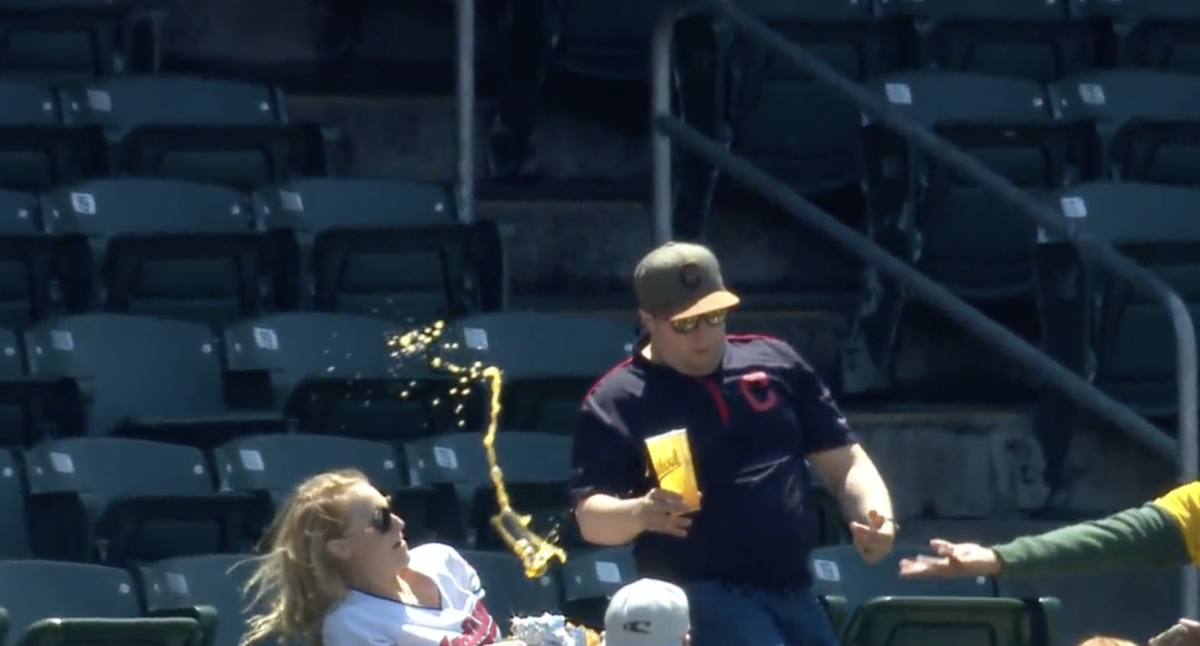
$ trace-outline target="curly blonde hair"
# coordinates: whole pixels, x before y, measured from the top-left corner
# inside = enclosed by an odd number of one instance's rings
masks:
[[[282,643],[302,643],[308,646],[322,646],[322,625],[325,615],[347,594],[347,589],[327,548],[327,542],[345,533],[344,512],[345,495],[354,486],[368,482],[367,476],[356,470],[342,470],[320,474],[305,480],[277,513],[262,542],[261,556],[254,559],[255,567],[248,579],[244,591],[249,598],[248,613],[253,613],[238,646],[248,646],[274,634]]]

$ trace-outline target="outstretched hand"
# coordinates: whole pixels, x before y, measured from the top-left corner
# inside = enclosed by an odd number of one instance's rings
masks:
[[[932,539],[929,544],[936,555],[920,555],[911,559],[901,559],[900,564],[900,576],[907,578],[944,578],[968,576],[995,575],[1000,573],[1001,563],[997,555],[992,549],[974,543],[953,543],[940,539]]]
[[[872,509],[868,515],[868,523],[851,522],[849,526],[854,544],[864,560],[868,563],[876,563],[886,556],[891,550],[895,537],[895,524]]]

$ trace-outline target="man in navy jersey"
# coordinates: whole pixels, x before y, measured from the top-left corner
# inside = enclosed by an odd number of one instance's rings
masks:
[[[675,582],[689,593],[693,646],[836,646],[838,640],[812,591],[808,560],[815,534],[809,471],[837,497],[863,559],[875,563],[891,550],[895,529],[888,490],[819,377],[787,343],[770,337],[725,335],[726,313],[740,301],[724,287],[718,262],[710,250],[695,244],[669,243],[649,253],[635,270],[635,288],[645,337],[636,344],[632,357],[603,376],[586,396],[575,428],[571,480],[576,516],[583,538],[597,545],[633,544],[639,575]],[[700,510],[690,513],[680,495],[658,488],[644,443],[645,438],[685,428],[701,495]]]

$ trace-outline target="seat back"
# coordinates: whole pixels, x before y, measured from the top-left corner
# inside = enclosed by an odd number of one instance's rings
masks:
[[[1111,178],[1121,181],[1197,186],[1200,182],[1200,118],[1200,80],[1187,75],[1145,70],[1108,70],[1083,73],[1052,86],[1052,94],[1064,120],[1094,120],[1102,138],[1104,169]],[[1155,101],[1145,101],[1146,96],[1155,96]]]
[[[36,196],[28,193],[0,189],[0,325],[15,328],[21,328],[49,315],[55,304],[51,294],[52,284],[51,263],[53,251],[52,241],[42,230]]]
[[[5,529],[0,535],[0,559],[26,559],[32,556],[26,519],[25,495],[21,465],[10,451],[0,451],[0,521]],[[0,608],[5,606],[0,601]]]
[[[235,384],[234,391],[250,392],[268,390],[253,404],[278,406],[306,432],[345,435],[366,438],[394,440],[427,434],[433,427],[431,406],[417,395],[420,386],[411,385],[393,357],[389,341],[397,332],[396,325],[385,320],[354,315],[314,312],[273,315],[232,325],[225,330],[227,365]]]
[[[752,37],[735,35],[729,53],[730,105],[735,150],[803,193],[811,193],[859,182],[861,168],[858,141],[861,124],[860,107],[831,88],[813,80],[784,57],[770,51]],[[788,40],[800,45],[842,74],[861,83],[900,68],[904,57],[896,24],[876,19],[870,2],[817,3],[787,2],[776,0],[749,0],[738,3],[739,8],[754,15]]]
[[[219,347],[210,329],[194,323],[128,315],[99,313],[64,317],[39,323],[24,334],[30,374],[37,377],[69,379],[79,384],[88,407],[87,417],[88,431],[91,435],[123,434],[130,424],[142,420],[182,421],[225,413]]]
[[[1031,253],[1037,231],[1030,219],[963,174],[879,127],[871,126],[866,136],[875,153],[867,181],[872,219],[914,221],[921,232],[920,261],[925,271],[964,297],[983,300],[1027,295],[1032,288]],[[1063,186],[1085,173],[1092,140],[1091,131],[1082,125],[1056,123],[1041,85],[1029,81],[972,74],[933,72],[908,72],[895,75],[871,86],[891,104],[1021,188],[1035,193]]]
[[[880,4],[885,17],[912,17],[916,25],[919,62],[923,67],[1026,79],[1045,83],[1097,66],[1097,40],[1092,24],[1074,17],[1070,2],[1042,2],[1038,0],[923,0],[919,2],[893,2]]]
[[[502,424],[506,427],[567,434],[573,429],[580,401],[594,382],[615,366],[628,358],[636,335],[632,326],[611,319],[563,314],[507,311],[470,316],[455,322],[445,334],[457,344],[457,348],[443,352],[448,361],[462,365],[481,364],[498,367],[504,372]],[[487,397],[479,397],[466,411],[466,428],[482,428],[486,421]]]
[[[68,305],[77,312],[99,306],[110,311],[188,319],[207,323],[223,323],[257,314],[265,286],[259,282],[266,240],[251,229],[250,206],[242,195],[225,187],[149,178],[95,180],[58,189],[44,196],[43,207],[50,231],[71,241],[62,257]]]
[[[83,88],[66,90],[69,122],[100,126],[109,130],[115,170],[131,175],[168,177],[181,180],[224,185],[243,190],[300,176],[325,174],[330,169],[324,138],[318,127],[287,123],[281,94],[277,89],[238,82],[191,77],[156,75],[116,77],[90,81]]]
[[[238,646],[241,636],[246,631],[245,598],[243,588],[255,564],[251,554],[213,554],[175,558],[159,561],[139,569],[145,597],[146,609],[151,613],[185,610],[201,606],[210,606],[218,612],[217,632],[211,646]]]
[[[0,186],[19,191],[40,191],[57,185],[95,176],[105,171],[107,166],[103,153],[103,141],[97,129],[64,127],[59,98],[49,87],[4,79],[0,85]]]
[[[582,0],[567,0],[545,3],[552,9],[553,41],[552,59],[556,64],[574,72],[595,78],[617,81],[643,81],[646,77],[646,62],[649,58],[649,44],[659,12],[657,8],[637,0],[616,0],[601,6]]]
[[[221,550],[225,544],[219,517],[215,512],[202,518],[190,513],[196,499],[214,497],[213,477],[202,452],[192,447],[126,438],[76,438],[47,441],[25,452],[29,486],[31,527],[39,555],[70,559],[87,558],[94,548],[105,562],[120,562],[129,557],[155,559],[182,553],[202,553]]]
[[[484,602],[493,618],[500,626],[501,634],[509,634],[510,618],[516,616],[538,616],[544,613],[560,614],[559,603],[560,586],[555,572],[531,580],[525,577],[522,564],[517,558],[507,553],[472,551],[461,551],[462,556],[474,567],[485,590]]]
[[[279,434],[240,438],[217,448],[214,454],[222,485],[236,491],[266,493],[281,497],[288,495],[305,479],[329,471],[352,468],[362,471],[376,488],[386,493],[397,491],[403,487],[402,473],[393,448],[382,443],[358,439],[325,435]]]
[[[1200,7],[1187,0],[1145,0],[1135,3],[1113,2],[1076,2],[1076,9],[1083,18],[1098,18],[1111,25],[1116,48],[1116,66],[1127,69],[1154,69],[1189,74],[1200,74]]]
[[[256,194],[263,223],[272,234],[277,262],[276,290],[285,306],[313,308],[411,322],[428,322],[499,307],[503,294],[503,262],[498,233],[492,221],[463,226],[455,220],[454,201],[445,186],[369,179],[312,178],[266,188]]]
[[[1044,278],[1043,301],[1060,308],[1065,300],[1086,311],[1044,321],[1049,336],[1063,344],[1075,344],[1081,327],[1095,357],[1097,383],[1109,393],[1151,417],[1164,417],[1174,414],[1176,403],[1175,347],[1171,320],[1160,304],[1131,288],[1125,280],[1085,264],[1064,239],[1049,238],[1039,248],[1039,256],[1068,253],[1070,258],[1056,265],[1045,262],[1046,272],[1057,271],[1057,276]],[[1108,242],[1171,285],[1195,316],[1200,314],[1200,221],[1195,215],[1200,207],[1200,189],[1146,184],[1085,184],[1062,190],[1056,196],[1064,214],[1077,230]],[[1053,352],[1070,354],[1070,350],[1051,348]]]
[[[28,629],[41,620],[50,618],[133,619],[142,616],[131,576],[125,570],[96,565],[48,561],[27,560],[23,561],[0,561],[0,598],[7,613],[10,627],[7,644],[16,645]]]
[[[845,631],[843,640],[865,646],[904,646],[933,643],[953,643],[965,646],[1044,646],[1055,643],[1041,616],[1041,608],[1015,599],[979,599],[932,597],[882,597],[867,602],[855,613]]]
[[[154,73],[158,68],[161,44],[158,40],[158,13],[146,2],[97,2],[86,0],[47,0],[43,3],[23,0],[6,0],[0,3],[0,72],[7,78],[28,78],[40,81],[76,81],[83,78],[128,73]]]

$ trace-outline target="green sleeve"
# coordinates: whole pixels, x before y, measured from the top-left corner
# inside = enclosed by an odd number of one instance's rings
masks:
[[[1186,565],[1191,561],[1181,529],[1172,516],[1154,504],[1147,504],[1140,507],[1128,509],[1102,519],[1079,523],[1038,535],[1022,537],[993,548],[1001,560],[1003,574],[1013,574],[1090,570],[1105,567]]]

